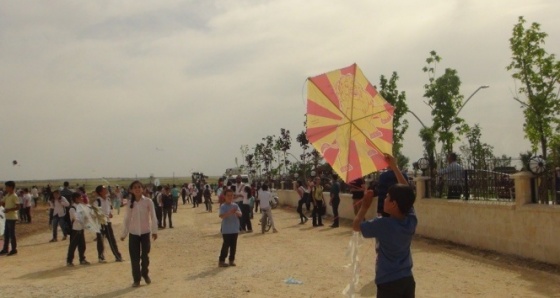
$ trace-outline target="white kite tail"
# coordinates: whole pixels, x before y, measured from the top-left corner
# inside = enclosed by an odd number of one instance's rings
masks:
[[[82,224],[84,228],[85,229],[91,231],[95,233],[100,233],[100,224],[98,219],[95,215],[94,208],[96,207],[92,207],[80,204],[77,208],[77,214],[78,219]]]
[[[358,285],[360,276],[359,277],[360,272],[359,259],[358,253],[363,239],[360,232],[354,231],[352,237],[350,241],[347,249],[346,256],[350,258],[350,263],[344,267],[350,268],[351,274],[351,279],[349,284],[345,288],[341,293],[347,297],[355,297],[356,289]]]

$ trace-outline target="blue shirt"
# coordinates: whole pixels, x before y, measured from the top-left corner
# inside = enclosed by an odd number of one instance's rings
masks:
[[[239,218],[236,214],[232,214],[222,219],[221,228],[221,233],[224,234],[235,234],[239,233],[240,227],[240,223]],[[240,210],[238,205],[234,203],[229,204],[225,203],[220,206],[219,213],[219,215],[221,215],[230,211],[230,210],[236,208],[234,209]]]
[[[363,222],[360,227],[363,237],[368,238],[376,237],[378,242],[379,247],[375,272],[376,270],[375,284],[382,284],[398,280],[402,278],[412,276],[412,267],[413,265],[410,246],[417,224],[417,219],[413,208],[410,213],[402,220],[390,217],[376,218],[372,220]]]

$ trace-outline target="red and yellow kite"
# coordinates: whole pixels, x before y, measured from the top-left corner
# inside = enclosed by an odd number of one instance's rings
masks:
[[[307,82],[307,127],[306,134],[309,141],[346,183],[376,171],[386,168],[387,164],[384,158],[384,153],[392,154],[393,132],[393,117],[394,107],[383,98],[365,77],[357,64],[310,78]]]

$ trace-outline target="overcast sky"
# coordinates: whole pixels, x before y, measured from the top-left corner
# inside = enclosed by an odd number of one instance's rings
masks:
[[[478,92],[460,114],[469,124],[480,123],[484,140],[495,148],[495,153],[515,156],[531,147],[522,134],[522,111],[512,97],[516,85],[506,67],[510,61],[509,37],[519,15],[523,15],[529,23],[537,21],[548,34],[546,49],[552,53],[560,53],[560,0],[407,1],[247,0],[215,1],[0,1],[0,98],[2,115],[0,121],[0,180],[116,177],[189,175],[193,169],[212,175],[222,174],[226,168],[235,166],[235,158],[242,160],[239,147],[246,144],[252,147],[267,135],[279,135],[281,128],[290,129],[293,137],[292,153],[300,155],[295,135],[303,130],[306,78],[356,63],[375,86],[381,74],[388,76],[395,70],[399,75],[398,89],[406,92],[409,107],[428,124],[430,109],[423,102],[423,87],[428,78],[421,70],[431,50],[436,50],[443,59],[439,67],[456,69],[462,81],[461,92],[466,98],[481,85],[492,86]],[[411,124],[404,143],[404,153],[413,161],[422,156],[423,149],[418,134],[420,126],[414,118],[407,116]]]

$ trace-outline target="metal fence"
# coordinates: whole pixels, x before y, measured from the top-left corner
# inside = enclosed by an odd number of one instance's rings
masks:
[[[546,204],[560,204],[560,175],[552,173],[545,173],[535,177],[531,179],[531,200],[533,203]]]
[[[474,169],[467,169],[460,172],[459,178],[451,179],[447,179],[441,176],[436,177],[435,183],[431,183],[431,190],[430,197],[437,198],[453,199],[474,200],[501,201],[513,202],[515,199],[515,191],[514,182],[509,173]]]

